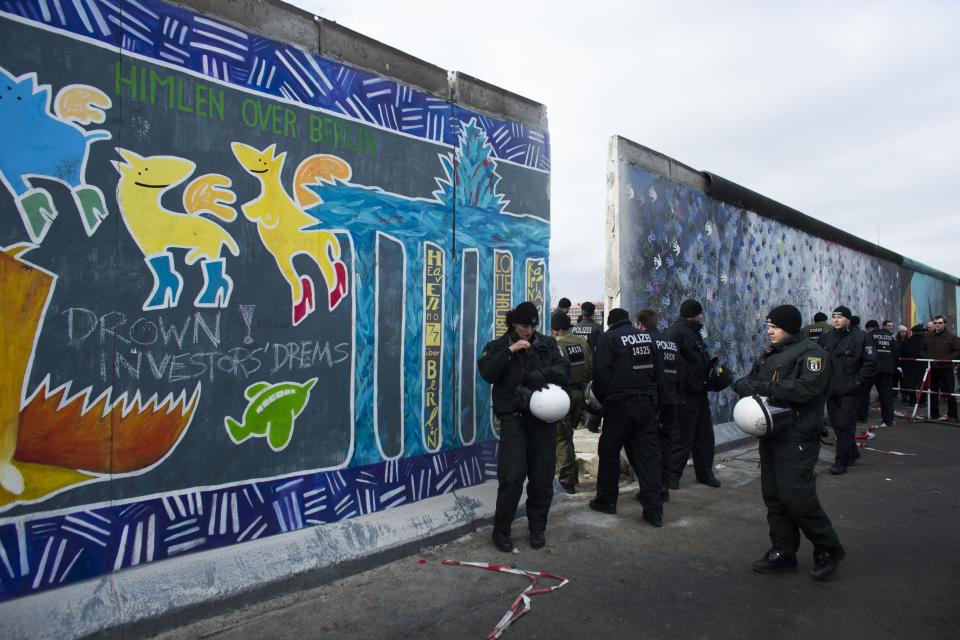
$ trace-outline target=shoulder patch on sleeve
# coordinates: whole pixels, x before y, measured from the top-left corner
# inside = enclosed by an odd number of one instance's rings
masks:
[[[823,368],[823,362],[821,356],[806,356],[805,361],[805,365],[808,370],[815,373],[820,372]]]
[[[874,348],[875,347],[867,345],[869,346],[865,346],[865,351],[867,355],[873,355],[874,349]]]

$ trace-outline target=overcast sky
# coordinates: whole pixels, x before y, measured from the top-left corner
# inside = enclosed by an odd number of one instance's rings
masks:
[[[661,152],[695,168],[717,174],[870,241],[881,245],[951,274],[960,276],[960,208],[956,191],[960,181],[960,2],[685,2],[533,2],[496,0],[473,4],[408,0],[297,0],[292,3],[441,67],[464,72],[547,105],[551,148],[551,289],[576,301],[602,298],[607,140],[615,133]]]

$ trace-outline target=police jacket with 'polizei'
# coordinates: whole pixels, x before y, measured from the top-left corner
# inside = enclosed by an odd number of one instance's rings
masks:
[[[602,404],[618,397],[639,396],[649,397],[656,401],[658,391],[664,384],[662,360],[651,335],[638,329],[627,320],[622,320],[600,336],[594,356],[593,392]]]
[[[818,343],[829,353],[831,366],[830,397],[858,394],[861,384],[871,381],[876,373],[876,363],[874,342],[869,335],[861,329],[848,327],[847,329],[834,329],[822,335]]]
[[[877,370],[877,374],[889,375],[893,375],[898,364],[900,347],[894,336],[887,331],[882,329],[878,329],[870,334],[874,342],[876,350]]]
[[[679,368],[682,364],[676,343],[662,336],[658,329],[648,329],[652,337],[663,361],[665,386],[660,395],[658,404],[662,406],[679,404],[680,400],[679,377]]]
[[[816,439],[823,425],[823,415],[831,376],[829,356],[821,347],[801,334],[797,334],[772,347],[771,351],[760,358],[754,365],[748,377],[759,383],[758,394],[767,396],[775,405],[791,408],[794,422],[791,428],[771,434],[769,438],[778,440],[807,441]]]

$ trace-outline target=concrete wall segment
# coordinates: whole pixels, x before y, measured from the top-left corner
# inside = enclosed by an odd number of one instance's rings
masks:
[[[280,0],[174,0],[175,5],[213,17],[274,40],[286,42],[315,53],[319,53],[319,38],[315,15]]]

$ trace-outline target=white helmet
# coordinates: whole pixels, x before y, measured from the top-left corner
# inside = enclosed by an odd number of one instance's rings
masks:
[[[554,384],[549,384],[548,386],[534,392],[530,397],[529,406],[530,413],[543,422],[554,423],[565,417],[570,408],[570,399],[567,393],[560,387]]]
[[[771,406],[768,399],[755,395],[742,397],[735,405],[733,409],[733,419],[739,429],[745,433],[760,438],[764,438],[775,432],[791,426],[793,422],[791,411],[786,408]]]

